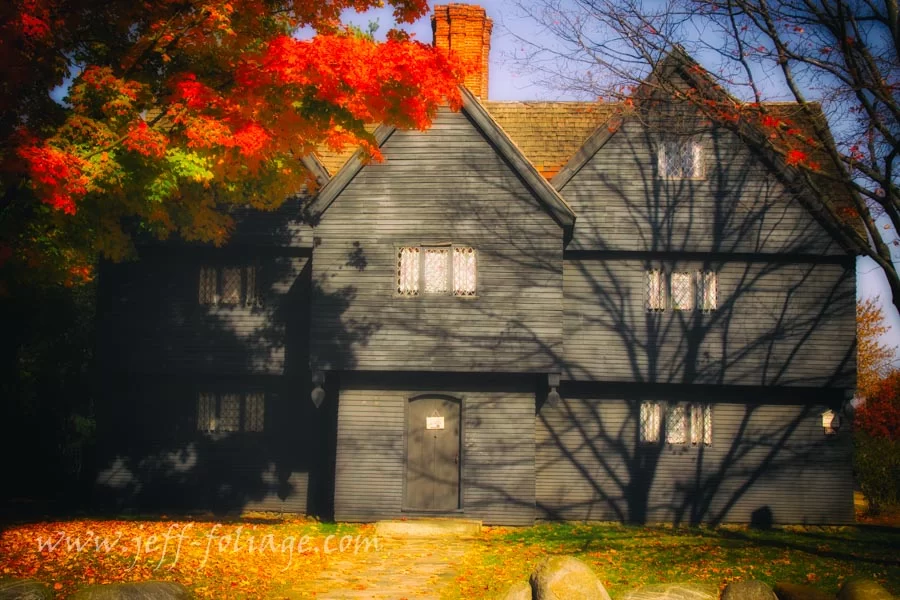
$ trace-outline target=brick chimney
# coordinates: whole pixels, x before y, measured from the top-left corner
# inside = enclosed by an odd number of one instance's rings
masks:
[[[463,60],[465,65],[475,68],[464,79],[465,86],[478,98],[486,100],[488,93],[488,64],[490,48],[490,39],[493,23],[481,6],[466,4],[435,5],[432,20],[435,47],[455,52]]]

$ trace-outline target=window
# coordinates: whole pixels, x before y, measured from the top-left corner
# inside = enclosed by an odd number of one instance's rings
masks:
[[[671,288],[672,308],[675,310],[688,311],[693,310],[694,306],[693,274],[686,272],[677,272],[672,274],[671,279]]]
[[[203,305],[233,305],[260,306],[260,296],[257,285],[258,279],[258,266],[253,266],[230,266],[220,267],[204,266],[200,268],[199,283],[199,303]]]
[[[665,178],[672,179],[699,179],[704,177],[702,145],[696,140],[692,139],[664,140],[658,148],[658,166],[660,175]]]
[[[671,309],[681,311],[692,311],[699,305],[700,310],[708,313],[718,309],[718,290],[717,273],[712,271],[701,271],[696,273],[686,272],[676,272],[668,275],[661,270],[648,270],[647,275],[647,310],[652,311],[664,311],[667,306],[666,292],[668,287]]]
[[[691,407],[691,421],[690,434],[691,444],[695,446],[702,445],[711,445],[712,437],[712,429],[711,406],[707,404],[693,404]]]
[[[700,309],[705,312],[710,312],[715,311],[718,307],[718,292],[717,273],[712,271],[701,271],[698,275],[699,285]]]
[[[686,417],[686,411],[684,405],[671,405],[667,408],[666,419],[666,442],[670,444],[685,444],[687,439],[686,432],[687,428]]]
[[[200,393],[198,399],[197,430],[207,432],[228,432],[247,431],[256,432],[263,431],[264,425],[265,403],[265,395],[261,392],[249,393]]]
[[[647,309],[650,311],[663,311],[665,308],[665,274],[659,270],[651,270],[647,272]]]
[[[477,252],[473,247],[446,245],[444,246],[415,246],[399,247],[397,251],[396,293],[401,296],[438,295],[450,295],[462,297],[474,297],[476,293],[477,267]]]
[[[689,439],[691,445],[696,446],[702,445],[707,446],[711,445],[712,437],[712,428],[711,407],[707,404],[694,403],[690,405],[680,404],[672,404],[667,407],[666,416],[666,443],[676,445],[686,445]]]
[[[660,403],[645,402],[640,405],[640,441],[643,443],[655,443],[659,440],[661,409]]]

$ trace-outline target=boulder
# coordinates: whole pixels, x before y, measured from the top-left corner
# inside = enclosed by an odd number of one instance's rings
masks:
[[[718,589],[714,585],[691,583],[674,583],[672,584],[658,584],[645,586],[629,592],[622,596],[621,600],[718,600]]]
[[[144,581],[146,582],[125,583],[90,586],[83,588],[70,597],[70,600],[187,600],[193,597],[187,589],[178,583],[155,581]]]
[[[838,600],[894,600],[894,596],[874,580],[863,578],[851,578],[844,582],[837,596]]]
[[[535,600],[611,600],[602,584],[590,567],[575,558],[567,556],[552,556],[544,559],[537,565],[530,577],[530,582]]]
[[[722,600],[777,600],[776,595],[768,585],[758,580],[750,580],[731,583],[726,586],[722,596]]]
[[[32,580],[19,580],[14,579],[0,581],[0,600],[52,600],[53,594],[48,586],[40,582]]]
[[[835,600],[835,596],[822,591],[812,586],[802,585],[783,582],[778,582],[774,588],[774,592],[779,600]]]
[[[529,583],[523,582],[516,582],[506,592],[505,594],[498,597],[502,600],[532,600],[532,589]]]

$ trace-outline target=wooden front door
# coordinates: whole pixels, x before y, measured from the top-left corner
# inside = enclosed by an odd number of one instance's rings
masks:
[[[407,428],[406,508],[413,510],[440,511],[451,511],[459,508],[460,438],[460,401],[449,397],[441,396],[427,396],[409,400]]]

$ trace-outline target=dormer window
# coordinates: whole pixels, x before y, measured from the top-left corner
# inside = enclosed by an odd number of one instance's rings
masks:
[[[701,179],[705,177],[702,145],[698,140],[691,138],[671,140],[662,141],[658,149],[658,166],[660,175],[667,179]]]
[[[476,293],[477,269],[477,253],[474,248],[466,246],[447,245],[398,247],[397,254],[396,294],[400,296],[439,295],[451,295],[461,297],[474,297]]]

